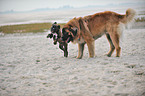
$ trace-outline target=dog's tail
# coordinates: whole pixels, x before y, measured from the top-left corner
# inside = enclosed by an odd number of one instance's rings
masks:
[[[123,19],[122,22],[122,23],[127,24],[133,21],[136,14],[136,11],[130,8],[126,10],[126,14]]]
[[[136,11],[130,8],[126,10],[126,14],[122,16],[124,17],[121,18],[121,21],[118,26],[118,33],[121,38],[122,41],[123,39],[123,33],[124,29],[129,28],[131,27],[133,22],[134,22],[135,14],[136,16]]]

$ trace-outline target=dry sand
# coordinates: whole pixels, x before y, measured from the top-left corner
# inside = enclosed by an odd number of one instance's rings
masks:
[[[84,55],[82,59],[76,59],[77,51],[77,45],[69,43],[69,57],[67,58],[63,57],[63,53],[58,47],[58,45],[54,46],[51,40],[46,38],[47,33],[40,33],[34,34],[30,33],[24,34],[13,34],[5,35],[0,37],[0,96],[145,96],[145,27],[134,27],[134,29],[124,31],[124,36],[123,40],[121,44],[122,51],[121,57],[117,58],[114,53],[112,57],[108,57],[104,55],[109,51],[109,44],[105,36],[102,37],[95,42],[95,46],[96,58],[88,58],[88,50],[86,45],[85,48]]]

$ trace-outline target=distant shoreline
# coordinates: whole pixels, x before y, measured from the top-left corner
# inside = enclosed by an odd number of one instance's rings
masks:
[[[41,24],[46,23],[54,23],[54,22],[58,21],[59,24],[67,23],[66,22],[55,20],[57,21],[54,20],[50,21],[30,21],[18,22],[8,23],[0,24],[0,28],[2,26],[14,25],[18,25],[29,24],[41,23],[39,24],[43,23]]]
[[[31,22],[27,23],[23,23],[25,24],[20,23],[16,24],[4,25],[0,26],[0,33],[8,34],[13,33],[31,33],[44,32],[48,31],[51,27],[52,23],[48,22],[38,23],[40,22],[34,23],[29,23]],[[135,19],[135,21],[136,25],[133,27],[136,28],[136,26],[141,27],[144,27],[145,25],[144,24],[145,20],[144,16],[143,18],[139,18]],[[62,27],[65,23],[60,23],[58,24]],[[141,23],[139,22],[143,22],[143,24]]]

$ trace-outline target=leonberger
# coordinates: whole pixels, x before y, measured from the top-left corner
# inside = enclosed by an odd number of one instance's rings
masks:
[[[132,9],[127,9],[125,15],[123,15],[110,11],[108,11],[97,13],[93,15],[86,16],[82,18],[83,17],[75,18],[74,18],[64,25],[62,30],[63,36],[64,37],[63,41],[66,41],[70,35],[74,38],[70,40],[74,43],[78,43],[78,54],[77,58],[80,59],[82,58],[84,49],[84,45],[87,44],[89,53],[89,57],[93,58],[95,55],[95,40],[102,36],[104,34],[105,34],[110,44],[110,50],[107,55],[109,57],[111,56],[115,49],[116,49],[116,57],[119,57],[121,52],[121,48],[119,44],[120,38],[122,31],[122,26],[127,24],[133,20],[136,12]],[[71,34],[69,35],[67,34]]]

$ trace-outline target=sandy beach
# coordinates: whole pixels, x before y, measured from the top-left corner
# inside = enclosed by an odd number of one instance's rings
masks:
[[[121,47],[122,49],[120,58],[115,57],[115,51],[112,57],[108,57],[104,55],[109,51],[109,44],[105,36],[102,37],[95,41],[95,46],[96,58],[88,58],[88,51],[87,46],[85,46],[84,55],[82,59],[76,59],[77,53],[77,44],[70,43],[68,48],[69,54],[68,58],[63,57],[63,52],[58,48],[58,44],[54,46],[52,40],[46,38],[48,32],[44,33],[38,33],[8,34],[0,37],[0,96],[145,96],[145,29],[144,22],[142,27],[140,27],[140,23],[138,23],[131,29],[124,31],[123,39],[121,43]]]

